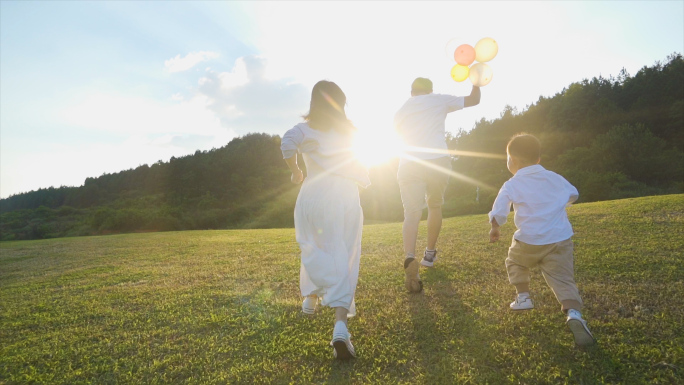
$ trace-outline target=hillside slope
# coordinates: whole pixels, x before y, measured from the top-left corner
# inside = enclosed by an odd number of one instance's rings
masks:
[[[576,350],[556,301],[537,270],[531,284],[537,307],[532,311],[514,314],[506,309],[515,291],[507,282],[504,261],[509,241],[489,245],[485,215],[445,219],[440,245],[441,258],[434,270],[423,270],[424,294],[408,295],[403,288],[400,223],[365,226],[362,261],[357,297],[358,317],[349,321],[359,358],[349,363],[334,363],[329,344],[333,312],[325,308],[312,318],[300,314],[298,249],[292,229],[168,232],[0,243],[0,383],[299,383],[611,383],[676,383],[684,380],[684,194],[574,205],[568,210],[575,230],[576,279],[586,304],[585,315],[599,342],[595,349]],[[503,227],[502,239],[509,239],[514,230],[510,224]]]

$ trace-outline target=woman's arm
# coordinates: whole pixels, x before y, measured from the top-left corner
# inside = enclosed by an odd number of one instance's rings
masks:
[[[285,158],[285,161],[289,168],[292,173],[291,178],[291,182],[297,184],[302,183],[303,179],[304,179],[302,170],[299,167],[297,163],[297,154],[289,158]]]
[[[281,149],[283,157],[291,172],[292,172],[291,181],[296,184],[302,183],[303,179],[303,174],[297,163],[297,151],[304,138],[303,132],[297,126],[287,131],[283,136],[281,143]]]

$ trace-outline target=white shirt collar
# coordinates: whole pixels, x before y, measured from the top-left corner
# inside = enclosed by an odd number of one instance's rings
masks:
[[[539,164],[535,164],[535,165],[528,166],[520,169],[517,171],[516,176],[519,175],[526,175],[540,172],[545,170],[544,167]]]

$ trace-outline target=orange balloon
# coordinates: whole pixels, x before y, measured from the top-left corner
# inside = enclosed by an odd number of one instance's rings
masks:
[[[460,65],[464,66],[468,66],[474,62],[476,56],[476,52],[474,48],[467,44],[462,44],[455,50],[454,54],[454,58],[456,62]]]
[[[470,70],[469,67],[460,65],[461,64],[457,64],[452,67],[451,72],[451,77],[457,82],[461,82],[468,78]]]

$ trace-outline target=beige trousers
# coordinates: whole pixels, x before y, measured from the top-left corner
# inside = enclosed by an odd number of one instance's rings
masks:
[[[562,311],[566,312],[570,309],[581,310],[582,301],[574,279],[573,243],[571,239],[547,245],[532,245],[513,239],[506,261],[506,266],[510,283],[516,287],[517,292],[529,292],[530,268],[537,266],[541,269],[544,279],[551,289],[562,306]]]

